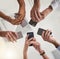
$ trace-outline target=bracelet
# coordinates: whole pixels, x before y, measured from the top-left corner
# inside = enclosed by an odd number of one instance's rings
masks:
[[[44,50],[40,55],[44,55],[45,54]]]

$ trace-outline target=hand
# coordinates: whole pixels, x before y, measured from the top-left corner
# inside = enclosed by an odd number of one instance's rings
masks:
[[[16,20],[17,19],[15,23],[21,24],[24,19],[25,15],[25,7],[23,5],[20,9],[19,13],[16,13],[15,16]]]
[[[42,38],[46,41],[50,42],[50,43],[54,40],[53,36],[50,35],[51,31],[47,30],[45,31],[47,32],[43,31],[42,36]]]
[[[3,36],[1,37],[6,37],[8,40],[12,42],[17,40],[18,36],[17,37],[17,33],[10,31],[3,31],[1,35]]]
[[[47,42],[51,43],[56,47],[60,46],[60,43],[57,42],[54,37],[50,35],[51,30],[50,32],[48,29],[45,33],[43,30],[42,36],[43,40],[47,41]]]
[[[36,22],[38,22],[42,20],[43,19],[44,19],[43,13],[42,15],[39,11],[40,7],[40,3],[39,2],[41,1],[37,0],[36,0],[34,6],[33,6],[31,11],[30,14],[32,20]]]
[[[41,46],[39,42],[37,42],[35,38],[32,39],[35,40],[30,43],[32,43],[34,48],[40,53],[44,52],[43,51],[41,48]]]

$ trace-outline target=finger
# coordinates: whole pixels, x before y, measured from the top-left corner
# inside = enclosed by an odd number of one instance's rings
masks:
[[[41,15],[39,11],[37,11],[37,14],[40,20],[41,16]]]
[[[30,44],[34,44],[32,45],[35,46],[35,41],[31,41]]]
[[[45,33],[45,37],[47,40],[47,36],[49,31],[47,29]]]
[[[45,36],[45,31],[43,31],[42,33],[42,37],[44,40]]]
[[[50,36],[50,32],[49,30],[47,37],[48,40]]]
[[[35,11],[35,17],[37,22],[39,22],[40,19],[39,18],[37,14],[37,11]]]
[[[6,35],[6,38],[9,40],[7,41],[11,41],[8,35]]]
[[[14,41],[9,32],[8,34],[9,39],[12,43]]]
[[[33,41],[36,41],[36,38],[32,37]]]
[[[15,37],[18,38],[18,34],[16,32],[12,32]]]
[[[29,35],[26,36],[26,40],[27,42],[28,38]]]
[[[21,20],[17,18],[14,22],[16,24],[21,24],[22,21]]]
[[[13,41],[17,41],[15,40],[17,39],[12,32],[9,32],[9,33],[11,36],[13,40]]]

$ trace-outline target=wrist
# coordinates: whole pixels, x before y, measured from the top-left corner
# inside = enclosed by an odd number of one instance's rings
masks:
[[[34,0],[34,5],[32,5],[36,7],[34,8],[40,9],[40,0]]]
[[[0,35],[1,37],[5,37],[6,33],[6,31],[0,31]]]
[[[60,44],[55,40],[51,43],[57,48],[59,45],[60,47]]]
[[[25,11],[25,5],[23,3],[23,5],[19,7],[18,14],[20,14],[22,10],[24,13]]]
[[[40,55],[44,55],[45,53],[45,51],[44,50],[40,50],[39,54],[40,52]]]

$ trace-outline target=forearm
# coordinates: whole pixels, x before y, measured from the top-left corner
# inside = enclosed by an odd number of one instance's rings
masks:
[[[23,9],[21,8],[25,9],[25,4],[24,0],[18,0],[19,8],[18,13],[20,13],[20,9]]]
[[[28,59],[27,56],[27,52],[25,50],[23,53],[23,59]]]
[[[40,8],[40,0],[34,0],[34,5],[32,5],[38,8]]]
[[[11,21],[11,17],[10,17],[6,15],[2,12],[0,10],[0,17],[4,19],[5,20],[10,22]]]
[[[50,58],[46,55],[44,50],[40,50],[39,52],[40,54],[43,58],[44,59],[48,59]]]
[[[51,42],[56,48],[60,46],[60,45],[59,41],[58,43],[55,39]]]
[[[43,59],[49,59],[49,57],[45,54],[41,57],[43,57]]]
[[[45,15],[43,16],[45,17],[53,11],[51,10],[53,10],[51,6],[49,6],[49,7],[42,11],[41,14]]]

